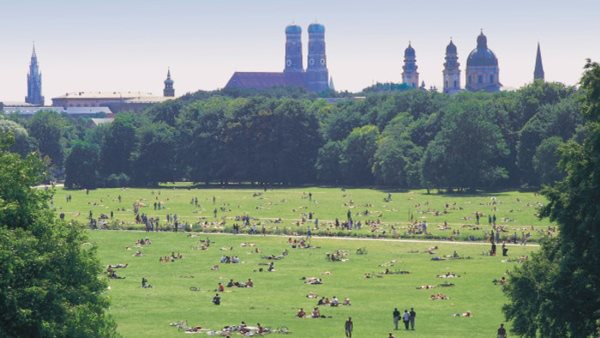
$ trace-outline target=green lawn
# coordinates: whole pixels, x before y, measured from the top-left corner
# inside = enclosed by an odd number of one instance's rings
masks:
[[[353,317],[356,337],[386,337],[392,328],[391,314],[395,306],[402,310],[414,306],[417,313],[416,332],[400,332],[395,336],[432,337],[492,337],[502,320],[501,307],[506,300],[499,287],[492,284],[493,278],[499,278],[517,263],[504,261],[502,256],[491,257],[482,255],[490,245],[474,243],[444,243],[316,238],[310,242],[316,249],[292,249],[285,237],[203,234],[196,238],[184,233],[151,233],[123,231],[90,231],[90,241],[97,245],[102,264],[129,263],[128,268],[115,270],[126,279],[110,280],[111,312],[117,321],[120,333],[126,337],[179,337],[187,335],[168,325],[172,321],[187,320],[189,324],[215,329],[245,321],[252,326],[258,322],[269,327],[288,327],[295,337],[342,337],[344,321],[349,316]],[[321,313],[332,317],[324,319],[299,319],[294,316],[300,306],[308,311],[316,305],[317,300],[305,298],[310,291],[328,297],[351,298],[352,306],[321,307]],[[230,279],[243,281],[253,278],[256,287],[226,289],[219,307],[210,303],[218,282],[226,283]],[[276,272],[258,272],[259,264],[269,262],[262,255],[277,255],[287,248],[289,256],[275,262]],[[385,271],[380,265],[393,260],[397,261],[389,270],[407,270],[411,274],[391,275],[367,279],[364,274]],[[432,255],[423,251],[435,244],[439,247],[435,255],[449,255],[455,252],[473,259],[431,261]],[[326,253],[344,249],[349,253],[347,262],[330,262],[325,259]],[[509,246],[509,259],[530,254],[536,247]],[[144,256],[134,258],[135,240],[147,236],[153,243],[140,249]],[[159,256],[169,255],[173,251],[180,252],[185,257],[172,263],[159,263]],[[243,261],[239,264],[218,264],[221,255],[237,255]],[[445,281],[456,283],[454,287],[439,287],[429,290],[416,290],[419,285],[436,285]],[[300,279],[304,276],[321,277],[324,285],[307,285]],[[208,237],[215,242],[206,250],[195,249],[200,240]],[[428,298],[435,293],[443,293],[451,299],[433,301]],[[459,274],[460,278],[442,279],[435,276],[447,272]],[[460,313],[471,310],[473,318],[452,317],[452,313]],[[139,287],[143,276],[154,286],[150,290]],[[368,255],[356,255],[356,249],[366,247]],[[242,242],[253,243],[256,247],[240,247]],[[217,272],[210,269],[215,263],[221,267]],[[255,248],[260,248],[261,253],[254,253]],[[194,286],[201,291],[190,291]],[[234,250],[221,250],[230,247]]]
[[[432,238],[467,240],[470,235],[482,240],[489,230],[488,215],[496,215],[498,225],[503,225],[502,237],[511,237],[516,232],[519,238],[525,233],[531,233],[532,238],[536,239],[548,230],[549,220],[539,220],[536,215],[538,207],[546,202],[544,197],[533,193],[507,192],[471,195],[451,194],[427,194],[422,190],[391,193],[392,201],[385,201],[388,192],[374,189],[349,189],[309,187],[305,188],[287,188],[263,190],[247,188],[215,189],[192,189],[179,186],[159,189],[107,189],[91,190],[88,195],[83,191],[68,191],[58,188],[53,202],[58,213],[64,213],[67,219],[75,219],[86,223],[90,210],[96,218],[101,214],[110,215],[112,210],[114,217],[113,226],[117,228],[142,228],[134,224],[133,203],[139,201],[143,206],[140,211],[151,217],[160,217],[162,225],[166,224],[166,214],[177,214],[179,220],[194,225],[194,230],[214,231],[230,231],[236,216],[247,215],[256,219],[252,222],[257,225],[259,231],[263,224],[269,233],[305,233],[310,225],[314,233],[338,235]],[[346,220],[348,210],[352,213],[353,220],[362,222],[362,229],[349,231],[334,228],[334,221],[337,217],[342,222]],[[409,224],[416,221],[426,221],[429,235],[416,235],[408,232]],[[482,214],[480,225],[476,226],[475,211]],[[159,202],[165,207],[155,211],[153,204]],[[198,198],[199,203],[197,207],[191,203],[192,198]],[[449,223],[446,230],[438,229],[445,222]],[[72,202],[66,203],[66,195],[72,195]],[[315,219],[319,219],[319,228],[315,230]],[[313,220],[308,219],[308,213],[313,213]],[[453,231],[460,231],[459,235],[453,235]],[[217,218],[213,215],[217,208]],[[117,196],[121,196],[120,204]]]

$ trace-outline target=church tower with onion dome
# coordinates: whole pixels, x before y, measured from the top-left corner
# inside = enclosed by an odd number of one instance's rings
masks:
[[[466,89],[470,91],[475,91],[498,92],[500,89],[498,60],[494,53],[488,48],[487,41],[487,37],[481,32],[477,39],[477,46],[469,55],[467,60],[466,77]]]
[[[285,65],[284,72],[288,73],[291,72],[304,72],[303,64],[302,49],[302,44],[301,40],[302,30],[300,26],[296,25],[288,25],[285,30],[286,37],[285,54]]]
[[[418,67],[416,64],[416,53],[414,49],[409,41],[409,46],[405,49],[404,56],[404,63],[402,77],[402,82],[410,87],[415,88],[419,88],[419,74],[417,71]]]
[[[457,92],[461,90],[460,73],[457,51],[457,48],[451,40],[446,49],[446,53],[443,74],[443,93],[453,93]]]
[[[324,40],[325,28],[322,24],[314,23],[309,25],[308,30],[309,35],[308,50],[308,63],[306,73],[307,86],[310,91],[317,92],[323,92],[329,90],[329,78],[327,64],[325,38]]]

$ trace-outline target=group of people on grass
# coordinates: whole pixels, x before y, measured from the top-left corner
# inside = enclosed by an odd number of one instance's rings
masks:
[[[398,326],[401,319],[404,324],[405,328],[405,330],[409,330],[409,327],[411,330],[415,330],[416,311],[411,307],[410,313],[406,308],[402,314],[398,309],[399,308],[395,308],[393,312],[393,317],[394,329],[398,331]]]

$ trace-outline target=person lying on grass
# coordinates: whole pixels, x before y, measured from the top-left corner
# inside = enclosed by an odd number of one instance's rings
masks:
[[[438,285],[441,287],[452,287],[456,285],[454,284],[449,282],[445,282]]]
[[[455,317],[465,317],[469,318],[473,316],[471,311],[465,311],[467,312],[460,313],[456,313],[451,316]]]
[[[266,256],[262,256],[263,259],[272,260],[280,260],[284,258],[284,256],[282,255],[270,255]]]
[[[432,289],[436,287],[433,285],[422,285],[416,288],[417,289]]]
[[[318,297],[318,295],[316,293],[310,292],[305,296],[310,299],[314,299]]]
[[[448,296],[445,295],[440,293],[438,293],[430,296],[430,300],[447,300],[449,299]]]
[[[318,285],[323,283],[321,278],[313,277],[303,277],[300,279],[304,280],[305,284]]]
[[[381,274],[387,275],[396,274],[410,274],[410,272],[408,271],[403,270],[399,270],[393,271],[388,268],[386,268]]]
[[[108,267],[111,268],[115,269],[118,268],[127,268],[128,266],[128,264],[124,264],[118,263],[120,264],[110,265],[109,263]]]
[[[457,278],[461,276],[451,272],[448,272],[445,274],[437,275],[437,278]]]

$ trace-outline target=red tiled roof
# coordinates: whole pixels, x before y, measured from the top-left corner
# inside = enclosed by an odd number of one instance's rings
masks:
[[[225,88],[257,89],[265,89],[275,87],[297,87],[306,88],[306,80],[305,73],[301,72],[295,73],[271,72],[235,72],[228,82]]]

